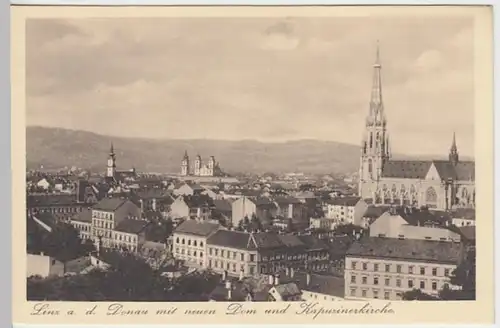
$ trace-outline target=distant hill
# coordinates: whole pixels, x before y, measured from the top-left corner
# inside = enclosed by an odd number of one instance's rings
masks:
[[[114,143],[118,170],[134,167],[139,171],[165,173],[178,173],[180,169],[180,162],[186,149],[193,160],[198,152],[205,161],[211,155],[215,156],[222,169],[229,173],[239,172],[260,173],[266,172],[353,173],[359,168],[359,146],[329,141],[301,140],[278,143],[265,143],[252,140],[232,141],[208,140],[167,140],[111,137],[88,132],[57,128],[35,127],[27,127],[27,169],[39,168],[41,164],[46,168],[58,168],[74,166],[101,172],[105,169],[110,143]]]

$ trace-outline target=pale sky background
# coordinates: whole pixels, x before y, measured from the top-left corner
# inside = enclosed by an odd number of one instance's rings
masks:
[[[84,130],[112,136],[189,139],[204,138],[238,140],[283,141],[293,139],[318,139],[360,144],[369,105],[376,40],[380,41],[384,101],[393,152],[408,154],[447,154],[455,130],[460,154],[474,156],[473,21],[469,18],[416,18],[410,16],[397,19],[369,18],[195,18],[28,20],[27,25],[27,124]]]

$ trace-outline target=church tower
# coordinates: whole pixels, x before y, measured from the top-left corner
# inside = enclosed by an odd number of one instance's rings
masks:
[[[186,150],[183,159],[181,163],[181,175],[184,176],[188,176],[189,174],[189,157],[187,153],[187,151]]]
[[[194,174],[195,176],[199,176],[201,174],[202,160],[200,155],[197,155],[195,160],[194,169]]]
[[[449,158],[450,163],[455,166],[458,164],[459,160],[459,156],[457,147],[456,142],[456,138],[455,133],[453,133],[453,137],[452,144],[450,149]]]
[[[116,157],[114,151],[113,143],[111,143],[110,152],[108,157],[107,166],[106,177],[115,177],[116,169]]]
[[[359,177],[359,192],[360,196],[365,198],[372,197],[372,195],[364,194],[363,189],[363,184],[367,182],[374,182],[380,179],[384,162],[388,160],[390,155],[389,146],[389,137],[387,131],[387,122],[384,110],[382,91],[381,65],[380,60],[378,43],[377,42],[376,59],[373,68],[373,78],[370,103],[369,106],[369,112],[366,118],[361,150],[361,155]]]

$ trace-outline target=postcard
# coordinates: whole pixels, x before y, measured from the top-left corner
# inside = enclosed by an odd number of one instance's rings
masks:
[[[476,324],[493,322],[493,163],[492,8],[484,6],[379,6],[129,7],[13,6],[12,11],[12,72],[13,312],[15,324],[92,324],[239,323],[274,324],[421,323]]]

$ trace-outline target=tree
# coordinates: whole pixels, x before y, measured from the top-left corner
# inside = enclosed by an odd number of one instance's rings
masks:
[[[403,300],[419,300],[423,301],[428,300],[439,300],[439,299],[431,295],[424,293],[419,289],[412,289],[412,290],[405,292],[402,296]]]
[[[259,218],[255,214],[252,214],[252,217],[249,223],[249,227],[251,231],[261,231],[263,230],[263,226]]]
[[[451,289],[447,286],[440,291],[440,298],[447,300],[476,300],[476,257],[475,250],[468,250],[464,259],[450,275],[450,282],[452,285],[459,286],[459,289]]]
[[[112,266],[106,270],[96,269],[84,275],[42,278],[38,277],[31,277],[27,279],[27,300],[66,301],[197,301],[206,300],[209,294],[215,287],[219,280],[218,276],[210,272],[197,272],[177,278],[169,279],[161,276],[161,272],[152,268],[142,259],[133,254],[116,252],[107,250],[104,258]]]

